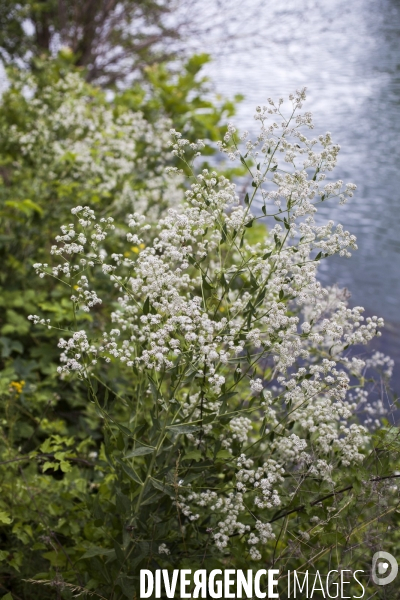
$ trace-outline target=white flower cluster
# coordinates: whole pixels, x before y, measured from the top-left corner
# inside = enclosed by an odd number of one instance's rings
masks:
[[[164,554],[168,555],[170,554],[170,550],[168,548],[165,543],[162,543],[158,548],[158,553],[160,554]]]
[[[218,524],[217,531],[213,531],[213,538],[217,547],[222,551],[228,546],[229,541],[229,537],[235,534],[243,535],[250,531],[250,526],[244,524],[239,521],[240,514],[245,512],[245,507],[243,503],[243,495],[240,493],[231,493],[226,496],[220,496],[214,491],[208,490],[205,492],[198,493],[191,491],[187,497],[180,496],[177,503],[180,510],[191,520],[197,520],[200,514],[192,515],[190,507],[185,503],[189,502],[203,508],[208,507],[210,511],[218,516]]]
[[[74,372],[86,377],[99,358],[118,361],[128,374],[146,379],[169,380],[170,373],[181,368],[179,383],[167,387],[159,408],[168,412],[170,405],[175,407],[174,425],[194,421],[200,424],[195,433],[186,433],[186,442],[205,452],[213,443],[237,461],[237,473],[221,493],[214,490],[197,491],[189,487],[177,500],[177,506],[190,523],[197,521],[208,511],[214,520],[213,539],[222,552],[233,535],[245,536],[252,559],[260,559],[263,545],[275,535],[267,516],[295,493],[296,486],[310,478],[320,478],[332,484],[336,465],[359,465],[369,436],[366,427],[355,422],[354,411],[364,402],[349,393],[351,377],[361,375],[366,366],[381,366],[388,375],[393,363],[376,353],[370,363],[342,355],[347,346],[367,343],[379,332],[384,320],[374,317],[364,319],[362,307],[349,308],[347,296],[335,288],[324,289],[316,277],[319,261],[334,253],[348,257],[356,239],[338,224],[317,225],[313,217],[318,204],[331,198],[350,199],[356,186],[339,181],[326,184],[325,175],[335,167],[340,146],[333,144],[329,134],[308,140],[302,129],[313,127],[310,113],[297,114],[306,95],[302,89],[291,99],[293,111],[287,119],[281,113],[282,102],[257,109],[256,118],[261,122],[261,133],[255,142],[246,141],[246,153],[254,162],[253,185],[241,204],[235,185],[215,172],[205,170],[197,174],[181,206],[169,209],[156,225],[138,212],[127,216],[128,244],[135,243],[137,251],[132,259],[120,254],[107,255],[104,242],[114,226],[110,219],[97,222],[90,209],[79,207],[72,212],[81,217],[78,228],[66,224],[52,252],[63,261],[51,269],[46,265],[34,265],[40,276],[46,273],[77,284],[71,300],[85,310],[101,304],[96,292],[96,267],[110,282],[108,304],[115,306],[107,329],[92,343],[83,329],[74,333],[69,340],[59,340],[63,351],[61,373]],[[257,201],[270,227],[262,240],[252,244],[251,232],[256,218],[250,210]],[[220,147],[234,158],[240,154],[232,125]],[[174,131],[173,151],[182,158],[189,143]],[[253,529],[242,517],[250,512],[257,517]],[[257,458],[247,454],[262,435]],[[268,116],[283,122],[266,123]],[[191,154],[202,146],[190,147]],[[277,159],[282,152],[284,165]]]
[[[27,88],[33,93],[29,101],[30,110],[34,116],[35,127],[28,131],[14,123],[9,129],[9,142],[17,146],[20,154],[40,179],[44,175],[48,185],[58,185],[60,178],[65,186],[78,191],[81,197],[93,197],[96,203],[100,197],[112,199],[114,210],[134,209],[157,218],[162,205],[179,202],[183,196],[181,190],[162,169],[154,168],[154,157],[167,154],[170,140],[170,123],[166,118],[150,124],[140,112],[116,110],[112,104],[108,107],[96,100],[80,75],[71,73],[51,85],[40,89],[40,95],[36,93],[35,80],[28,75],[13,84],[22,95]],[[147,176],[152,179],[149,185],[141,185]]]

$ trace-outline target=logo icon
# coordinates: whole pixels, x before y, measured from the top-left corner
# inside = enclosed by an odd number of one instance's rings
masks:
[[[375,584],[380,585],[385,585],[389,584],[394,581],[398,573],[398,564],[394,556],[387,552],[381,551],[374,554],[372,562],[372,578]]]

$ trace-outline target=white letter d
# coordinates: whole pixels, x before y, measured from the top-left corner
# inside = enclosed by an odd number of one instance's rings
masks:
[[[148,598],[152,595],[153,591],[154,583],[154,579],[153,575],[151,571],[146,569],[140,569],[140,598]],[[146,591],[146,582],[148,587]]]

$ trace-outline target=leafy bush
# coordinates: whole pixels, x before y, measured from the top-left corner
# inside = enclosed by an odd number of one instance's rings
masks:
[[[364,319],[362,307],[349,307],[345,293],[335,288],[324,289],[316,277],[319,262],[335,254],[347,257],[356,246],[354,236],[332,222],[322,225],[315,220],[318,203],[351,199],[355,185],[325,180],[336,164],[339,148],[328,133],[310,140],[303,131],[313,127],[310,113],[299,113],[306,95],[303,89],[290,98],[287,115],[281,101],[256,110],[261,132],[254,142],[230,126],[219,149],[248,169],[253,183],[241,199],[233,182],[213,170],[193,167],[203,147],[172,130],[172,150],[186,170],[170,165],[160,177],[172,177],[167,189],[180,188],[184,172],[191,172],[183,202],[166,209],[157,221],[137,211],[115,211],[111,217],[88,206],[75,205],[50,251],[55,259],[33,265],[40,279],[54,278],[54,311],[66,306],[62,321],[47,316],[45,308],[28,319],[59,337],[60,361],[57,371],[63,384],[87,388],[87,405],[83,427],[72,438],[61,432],[52,435],[26,457],[13,456],[12,469],[21,471],[17,493],[34,496],[34,485],[52,509],[45,515],[38,504],[31,513],[34,554],[50,562],[47,572],[34,573],[39,584],[56,587],[60,596],[71,597],[72,590],[112,600],[137,596],[139,568],[258,568],[261,563],[284,570],[317,565],[326,570],[333,559],[340,569],[369,563],[360,545],[376,547],[388,516],[395,525],[397,504],[398,430],[387,426],[372,432],[387,408],[370,394],[365,380],[379,368],[385,381],[390,374],[391,362],[378,354],[364,361],[347,352],[350,347],[368,343],[384,324],[378,317]],[[96,438],[87,438],[82,429],[97,415],[103,425]],[[261,239],[252,236],[258,221],[269,224]],[[5,522],[5,530],[18,538],[16,524]],[[384,549],[397,547],[396,534]],[[57,483],[46,490],[50,473]],[[10,403],[22,390],[10,390]],[[9,499],[14,484],[8,475]],[[360,422],[362,408],[368,415]]]
[[[60,56],[56,61],[37,61],[34,73],[9,69],[9,87],[1,99],[0,112],[0,224],[1,287],[0,292],[0,355],[2,411],[1,431],[2,509],[13,514],[13,524],[5,529],[1,544],[5,588],[21,594],[21,585],[14,580],[20,568],[19,578],[48,570],[48,559],[42,558],[40,541],[28,561],[25,553],[27,544],[32,545],[31,532],[39,537],[35,517],[42,518],[33,506],[33,499],[38,493],[45,506],[52,507],[50,521],[54,531],[56,515],[67,515],[76,500],[75,487],[59,479],[64,471],[38,470],[37,462],[29,463],[28,454],[46,444],[39,452],[45,462],[50,442],[51,454],[65,450],[71,457],[71,438],[77,458],[67,463],[74,466],[70,481],[85,483],[92,464],[86,457],[89,448],[102,440],[100,417],[87,405],[85,388],[78,382],[58,380],[56,372],[58,361],[56,332],[32,328],[27,315],[48,310],[60,325],[68,323],[72,315],[68,293],[49,280],[37,280],[32,265],[36,260],[44,260],[50,250],[54,233],[69,216],[71,208],[81,201],[105,215],[140,210],[156,219],[166,206],[181,201],[184,189],[164,174],[164,168],[177,162],[168,149],[169,127],[180,126],[193,140],[200,136],[216,140],[226,129],[222,122],[233,113],[233,103],[200,99],[207,94],[207,82],[200,72],[208,57],[192,57],[178,77],[163,66],[152,67],[147,84],[129,89],[109,100],[103,92],[85,83],[81,74]],[[107,313],[99,310],[85,316],[88,321],[103,322]],[[14,513],[16,502],[19,510],[18,525]],[[216,150],[210,145],[207,151],[208,157]],[[29,585],[27,597],[35,593]],[[48,538],[48,525],[42,533]],[[41,599],[45,591],[38,590]]]
[[[169,128],[173,125],[181,127],[190,135],[217,139],[224,118],[233,113],[233,104],[226,102],[217,107],[210,101],[201,101],[199,95],[206,92],[206,80],[198,76],[207,56],[194,57],[187,63],[184,73],[177,78],[164,67],[153,67],[148,87],[127,90],[111,102],[107,101],[103,92],[86,84],[79,73],[73,71],[61,60],[41,64],[34,74],[9,70],[10,87],[3,95],[0,112],[0,172],[3,184],[0,189],[0,254],[2,263],[0,304],[2,308],[0,336],[3,362],[3,369],[7,368],[7,384],[13,380],[22,380],[40,386],[45,378],[51,389],[58,386],[53,377],[55,367],[51,332],[47,335],[32,331],[26,319],[27,315],[40,309],[56,311],[56,318],[60,321],[68,310],[68,304],[53,302],[54,286],[34,281],[31,265],[49,252],[54,231],[68,218],[72,207],[81,202],[97,208],[104,214],[133,210],[151,214],[155,220],[167,204],[179,202],[184,192],[175,183],[172,187],[164,173],[165,165],[174,164],[167,147]],[[192,103],[193,93],[197,99]]]

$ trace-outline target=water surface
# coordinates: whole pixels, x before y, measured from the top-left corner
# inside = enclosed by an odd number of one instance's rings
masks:
[[[358,249],[350,259],[334,257],[322,264],[320,275],[324,283],[338,283],[352,292],[351,304],[364,306],[368,314],[376,314],[385,318],[388,326],[378,344],[400,364],[400,114],[400,0],[332,0],[326,1],[306,0],[288,0],[277,2],[271,0],[262,3],[258,15],[261,34],[251,41],[243,41],[241,50],[222,54],[217,51],[214,63],[210,68],[210,74],[218,91],[226,95],[243,92],[246,100],[239,106],[236,121],[242,129],[257,130],[253,115],[256,104],[265,104],[268,97],[285,97],[299,87],[308,86],[308,99],[305,108],[314,114],[315,134],[330,130],[334,139],[342,148],[334,178],[357,183],[357,193],[345,206],[339,206],[333,202],[322,206],[319,212],[325,217],[341,223],[357,236]],[[243,0],[243,20],[250,11],[256,0]],[[400,369],[397,365],[396,388],[400,389]]]

